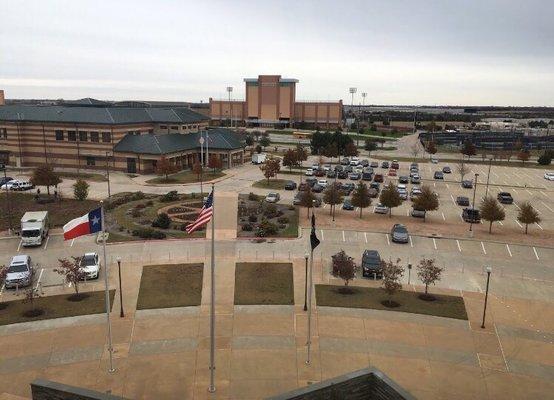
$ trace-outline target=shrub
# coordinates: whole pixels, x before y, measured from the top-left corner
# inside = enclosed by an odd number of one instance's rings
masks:
[[[150,207],[154,205],[152,204],[154,204],[152,200],[148,200],[145,204],[145,206]]]
[[[279,226],[279,230],[280,229],[282,230],[286,228],[286,225],[284,224],[280,224]]]
[[[285,216],[282,216],[278,218],[278,222],[282,224],[286,224],[289,223],[289,218]]]
[[[248,196],[248,200],[254,201],[258,201],[259,199],[257,195],[252,192],[250,192]]]
[[[264,208],[264,215],[268,218],[273,218],[277,216],[278,216],[277,208],[278,207],[274,204],[269,203],[271,204],[266,204]]]
[[[171,191],[160,197],[160,201],[163,202],[170,202],[179,200],[179,196],[177,192],[178,191]]]
[[[245,231],[251,231],[253,230],[253,226],[250,224],[247,223],[242,225],[242,230]]]
[[[258,221],[258,219],[257,215],[251,215],[248,217],[248,221],[253,223]]]
[[[136,204],[134,208],[137,209],[143,209],[147,206],[145,204],[141,203],[137,204]]]
[[[266,219],[263,219],[261,223],[257,226],[256,231],[256,236],[260,237],[264,237],[276,234],[278,232],[278,228],[277,225],[271,222]]]
[[[157,227],[163,229],[168,229],[171,223],[171,220],[167,214],[165,213],[160,213],[157,217],[152,223],[152,227]]]
[[[89,188],[90,186],[86,181],[79,179],[73,184],[74,194],[74,198],[77,200],[81,201],[85,200],[88,196],[89,192]]]
[[[145,239],[165,239],[166,237],[165,233],[148,228],[142,228],[140,229],[136,229],[132,231],[132,235],[135,236]]]
[[[140,209],[134,208],[131,211],[131,215],[133,218],[137,218],[143,215],[142,214],[142,213]]]
[[[135,201],[144,199],[146,197],[144,193],[140,191],[136,192],[135,192],[131,194],[130,193],[129,200],[126,201],[128,202],[131,201]]]
[[[289,211],[291,211],[295,210],[295,206],[293,205],[289,205],[288,208]]]

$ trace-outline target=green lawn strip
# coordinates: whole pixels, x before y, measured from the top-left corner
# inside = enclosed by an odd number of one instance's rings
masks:
[[[235,274],[235,290],[234,305],[294,305],[293,277],[292,263],[237,263]]]
[[[26,303],[22,300],[15,300],[4,303],[8,306],[0,311],[0,325],[5,325],[17,323],[66,317],[105,313],[105,291],[94,291],[92,292],[79,292],[89,296],[79,301],[71,301],[67,299],[73,294],[68,294],[40,297],[34,300],[35,305],[35,309],[43,309],[43,314],[36,317],[26,317],[22,315],[31,309],[31,303]],[[110,290],[111,305],[113,305],[113,301],[115,290]]]
[[[102,174],[92,173],[87,173],[65,172],[57,172],[58,175],[62,178],[74,179],[76,180],[78,179],[94,181],[107,181],[107,180],[106,176]]]
[[[267,189],[280,190],[284,190],[284,187],[288,180],[278,179],[271,179],[270,178],[269,183],[267,179],[262,179],[252,184],[252,187]]]
[[[153,184],[172,184],[195,183],[199,183],[200,179],[192,171],[186,170],[170,175],[169,175],[167,179],[163,176],[151,179],[146,181],[146,183]],[[218,171],[214,172],[210,171],[208,172],[204,172],[202,176],[202,181],[207,182],[226,175],[222,172]]]
[[[459,296],[439,295],[435,295],[436,301],[427,301],[421,300],[418,296],[422,293],[409,291],[399,291],[393,295],[391,299],[401,305],[399,307],[391,308],[386,307],[380,302],[389,299],[389,295],[382,288],[356,287],[350,287],[355,290],[353,294],[342,294],[337,291],[344,286],[330,285],[316,285],[316,297],[318,306],[374,309],[421,314],[466,320],[468,319],[463,298]]]
[[[79,201],[69,198],[50,203],[40,204],[36,202],[33,193],[9,192],[9,196],[11,211],[11,219],[13,227],[19,228],[20,224],[20,220],[24,213],[28,211],[48,211],[51,227],[60,227],[64,225],[72,219],[83,215],[100,206],[97,201],[89,200]],[[0,231],[8,229],[8,214],[6,211],[6,194],[3,190],[0,194]],[[50,192],[53,193],[53,187]]]
[[[281,232],[280,231],[279,237],[291,238],[295,238],[298,237],[299,214],[298,208],[295,208],[294,212],[294,216],[291,218],[289,218],[289,222],[286,228]]]
[[[179,264],[147,265],[143,267],[137,304],[137,310],[192,306],[196,306],[201,305],[203,273],[203,263],[197,264]]]

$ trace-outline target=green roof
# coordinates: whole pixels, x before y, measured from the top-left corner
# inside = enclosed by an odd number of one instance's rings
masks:
[[[200,149],[200,144],[199,140],[202,134],[207,142],[209,149],[226,150],[234,150],[243,148],[243,143],[241,137],[232,131],[222,128],[218,128],[201,132],[182,134],[177,133],[169,134],[148,134],[138,135],[128,134],[118,143],[114,146],[114,151],[128,153],[161,155],[196,149]]]

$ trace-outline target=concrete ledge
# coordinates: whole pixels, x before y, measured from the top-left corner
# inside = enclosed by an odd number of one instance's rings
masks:
[[[35,400],[126,400],[122,397],[116,396],[109,394],[94,391],[87,389],[72,386],[50,381],[41,379],[36,379],[31,384],[32,399]]]
[[[186,307],[178,307],[155,309],[135,310],[135,319],[147,318],[171,316],[198,316],[200,313],[200,306],[190,306]]]

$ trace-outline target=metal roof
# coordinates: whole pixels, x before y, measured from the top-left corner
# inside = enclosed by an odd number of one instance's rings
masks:
[[[207,121],[208,118],[187,108],[162,108],[110,107],[70,106],[48,106],[26,105],[6,105],[0,107],[0,122],[4,121],[17,122],[15,121],[28,122],[63,123],[102,124],[109,125],[143,123],[193,123]]]
[[[243,148],[243,144],[239,135],[227,129],[221,128],[201,132],[182,134],[177,133],[171,134],[150,134],[136,135],[128,134],[118,143],[114,146],[114,151],[118,152],[144,154],[153,154],[158,155],[167,154],[196,149],[200,149],[200,145],[199,141],[201,134],[205,136],[207,131],[208,148],[212,149],[223,150],[234,150]]]

